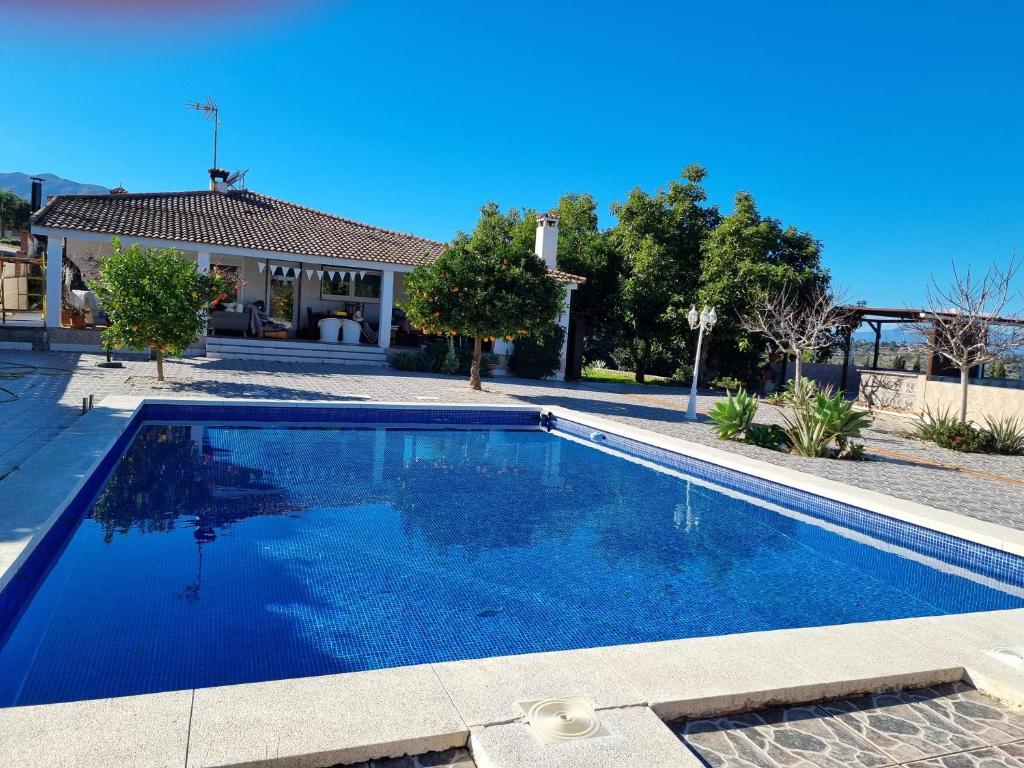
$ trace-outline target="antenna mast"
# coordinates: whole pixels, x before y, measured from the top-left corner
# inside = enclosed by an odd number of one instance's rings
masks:
[[[213,122],[214,133],[213,136],[213,163],[212,168],[217,169],[217,151],[219,120],[219,107],[211,96],[207,96],[205,102],[201,102],[197,101],[187,102],[187,107],[204,113],[204,118]]]

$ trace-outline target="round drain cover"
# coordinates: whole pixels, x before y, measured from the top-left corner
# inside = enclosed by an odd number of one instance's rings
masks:
[[[603,730],[595,712],[585,703],[576,698],[557,698],[534,702],[527,712],[529,723],[544,741],[561,741],[587,738],[595,735]]]

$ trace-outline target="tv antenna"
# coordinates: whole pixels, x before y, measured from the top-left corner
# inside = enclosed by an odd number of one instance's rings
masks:
[[[204,118],[213,122],[214,131],[213,138],[213,163],[212,168],[217,169],[217,148],[219,120],[219,107],[211,96],[207,96],[205,102],[193,101],[187,103],[187,107],[204,113]]]

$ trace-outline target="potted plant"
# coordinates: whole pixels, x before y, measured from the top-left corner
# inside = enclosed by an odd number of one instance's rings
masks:
[[[86,328],[86,313],[82,308],[72,307],[69,309],[70,319],[70,327],[77,329],[82,329]]]

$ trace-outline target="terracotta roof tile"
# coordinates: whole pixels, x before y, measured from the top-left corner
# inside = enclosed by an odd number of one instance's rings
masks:
[[[443,243],[364,224],[245,190],[233,190],[226,193],[211,191],[106,195],[74,195],[53,197],[31,220],[34,226],[122,236],[170,240],[213,246],[247,248],[314,257],[344,258],[414,266],[437,257],[445,247]]]

